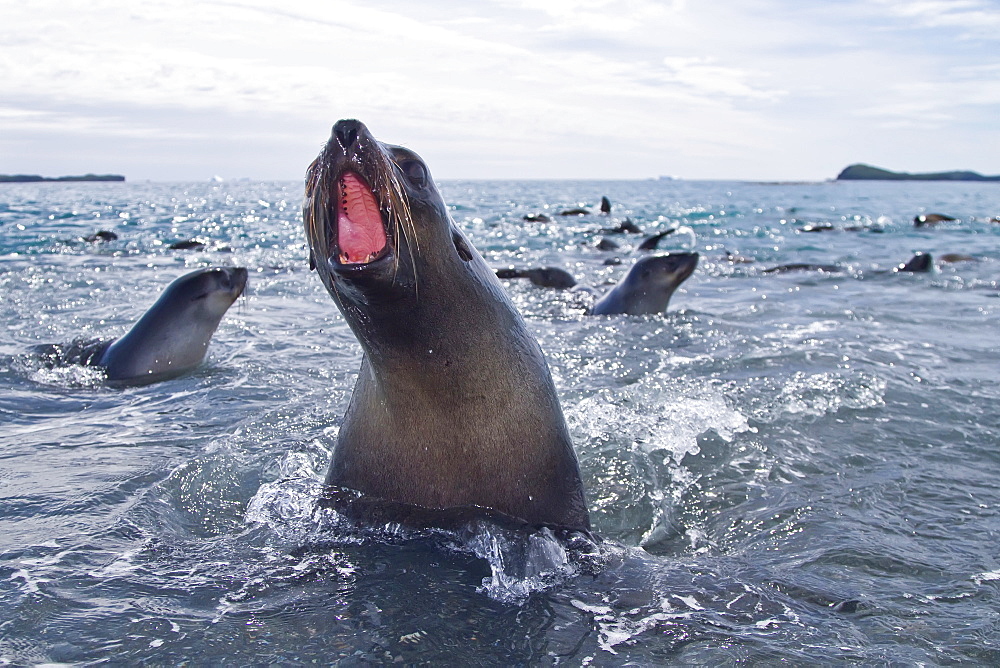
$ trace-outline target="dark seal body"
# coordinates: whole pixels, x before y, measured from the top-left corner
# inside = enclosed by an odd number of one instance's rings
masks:
[[[527,278],[535,285],[540,287],[566,289],[576,286],[576,280],[569,272],[557,267],[546,267],[523,269],[518,269],[512,267],[495,271],[498,278],[509,279]]]
[[[421,158],[407,149],[379,143],[359,121],[339,121],[334,127],[331,139],[308,170],[304,216],[313,265],[363,347],[364,355],[358,379],[341,427],[326,481],[333,488],[347,488],[384,501],[389,508],[402,504],[432,511],[476,507],[530,524],[588,530],[589,522],[578,464],[544,356],[492,270],[455,225]]]

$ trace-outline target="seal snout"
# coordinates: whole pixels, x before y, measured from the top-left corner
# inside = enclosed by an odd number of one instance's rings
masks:
[[[244,291],[248,282],[248,270],[243,267],[228,268],[224,273],[225,277],[224,286],[228,287],[235,301]]]
[[[697,266],[699,259],[699,254],[696,252],[684,252],[680,253],[670,253],[659,257],[663,258],[663,269],[666,274],[677,277],[677,283],[687,279],[693,272]]]
[[[211,279],[212,283],[201,296],[206,296],[214,292],[227,294],[233,302],[243,293],[248,281],[248,270],[243,267],[215,267],[204,271],[203,276]]]
[[[332,134],[345,153],[352,149],[357,142],[360,135],[366,128],[360,121],[352,119],[346,119],[338,121],[334,126]]]

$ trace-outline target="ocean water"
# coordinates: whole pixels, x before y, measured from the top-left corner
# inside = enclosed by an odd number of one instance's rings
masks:
[[[299,182],[4,184],[0,195],[0,663],[259,665],[425,663],[455,665],[1000,664],[1000,345],[1000,223],[1000,188],[996,183],[768,183],[658,181],[501,181],[440,183],[455,219],[493,266],[562,266],[580,281],[576,290],[546,290],[518,280],[504,282],[547,356],[581,463],[598,541],[561,541],[543,531],[527,537],[484,525],[456,534],[347,529],[313,504],[360,362],[360,347],[306,262]],[[202,367],[180,378],[141,387],[108,388],[92,368],[47,368],[29,353],[33,345],[123,334],[172,279],[193,268],[237,264],[250,268],[249,291],[225,316]],[[615,253],[595,249],[600,232],[627,217],[650,233],[676,227],[660,251],[698,250],[702,261],[662,315],[589,317],[584,312],[638,258],[641,235],[605,235],[621,244]],[[888,271],[917,252],[969,256],[922,275]],[[595,209],[603,194],[614,203],[613,213],[524,223],[522,215],[582,205]],[[842,272],[764,273],[764,267],[803,262],[839,265]],[[916,229],[912,217],[934,211],[958,220]],[[79,239],[100,230],[114,230],[119,239],[91,244]],[[173,250],[170,243],[196,237],[206,242],[203,250]],[[816,234],[802,228],[830,224],[835,229]]]

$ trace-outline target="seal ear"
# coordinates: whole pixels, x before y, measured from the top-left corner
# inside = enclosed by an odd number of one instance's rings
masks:
[[[469,249],[461,235],[456,232],[453,232],[453,242],[458,253],[463,261],[468,262],[472,260],[473,256],[472,252]]]
[[[316,269],[316,265],[314,253],[310,248],[309,259],[309,267],[312,272]]]

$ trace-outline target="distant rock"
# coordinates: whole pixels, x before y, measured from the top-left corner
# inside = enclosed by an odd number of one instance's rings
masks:
[[[38,175],[16,174],[12,175],[0,174],[0,183],[20,183],[43,182],[71,182],[102,181],[121,182],[125,181],[125,177],[121,175],[111,174],[106,174],[100,175],[88,173],[84,175],[52,177],[45,177]]]
[[[864,164],[855,164],[846,168],[837,176],[837,180],[890,180],[907,181],[911,180],[928,181],[1000,181],[1000,176],[985,176],[973,171],[952,171],[932,173],[913,174],[905,172],[894,172]]]

